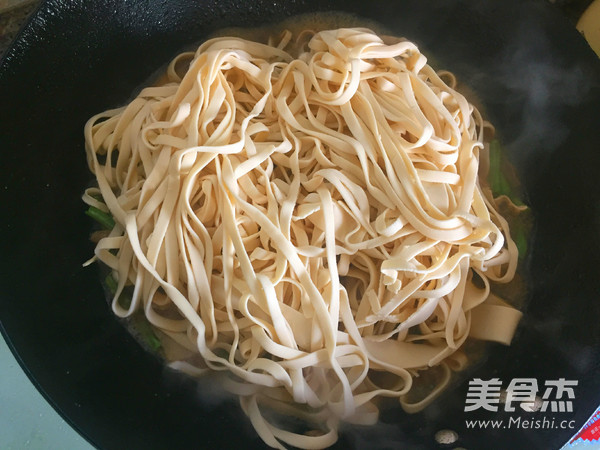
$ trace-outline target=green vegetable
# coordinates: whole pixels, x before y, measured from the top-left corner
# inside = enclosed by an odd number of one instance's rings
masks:
[[[86,210],[85,214],[92,218],[101,225],[104,229],[111,230],[115,225],[115,221],[111,215],[95,207],[91,206]]]
[[[118,286],[117,282],[112,275],[113,274],[109,274],[105,279],[105,283],[110,292],[114,295],[116,292]]]
[[[160,349],[162,345],[160,339],[156,335],[151,325],[147,321],[143,315],[137,314],[132,317],[132,324],[134,328],[138,333],[140,337],[152,350],[156,351]]]
[[[490,187],[495,197],[502,195],[509,197],[512,202],[518,206],[524,205],[518,194],[513,187],[504,174],[507,165],[504,159],[504,152],[501,145],[497,139],[490,142],[489,155],[489,160],[490,164],[489,171],[489,179]],[[519,252],[519,258],[523,258],[527,250],[527,244],[530,227],[529,219],[530,213],[527,210],[522,212],[511,224],[511,233]]]
[[[155,334],[151,326],[142,314],[134,314],[131,319],[131,324],[141,338],[152,350],[156,351],[161,348],[162,345],[160,339]],[[110,292],[114,295],[119,285],[111,273],[105,279],[105,283]],[[129,308],[132,300],[130,295],[128,295],[124,292],[122,292],[117,301],[125,309]]]
[[[505,195],[512,199],[513,195],[512,189],[502,170],[502,149],[500,143],[496,140],[490,141],[490,176],[489,174],[490,187],[495,196]]]
[[[117,282],[110,273],[105,279],[105,283],[110,292],[114,295],[116,293],[118,286]],[[117,300],[120,306],[127,310],[130,306],[132,301],[131,297],[124,292],[122,292]]]
[[[520,258],[523,258],[526,253],[527,249],[527,236],[523,226],[519,226],[516,231],[514,238],[515,243],[518,249]]]
[[[495,197],[502,195],[509,197],[514,204],[521,207],[523,204],[518,194],[504,174],[507,165],[504,159],[504,152],[501,145],[497,139],[490,142],[489,155],[489,160],[490,164],[489,171],[489,179],[490,187]]]

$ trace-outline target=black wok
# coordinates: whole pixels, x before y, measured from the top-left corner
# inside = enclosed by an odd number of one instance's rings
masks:
[[[499,378],[506,383],[515,377],[578,380],[572,413],[556,413],[555,418],[572,420],[578,429],[600,403],[600,194],[597,179],[600,167],[600,64],[573,27],[543,1],[440,1],[268,0],[72,1],[48,0],[42,6],[3,59],[0,69],[0,275],[0,315],[2,332],[33,382],[60,414],[93,444],[103,449],[228,448],[260,448],[264,447],[234,402],[206,402],[207,392],[192,381],[165,370],[157,359],[145,352],[110,313],[95,269],[81,266],[94,249],[87,239],[91,228],[79,196],[90,181],[83,149],[83,124],[93,113],[124,103],[144,80],[179,50],[203,39],[210,31],[230,25],[254,26],[306,11],[343,10],[378,21],[395,32],[416,42],[435,59],[436,66],[451,70],[476,93],[506,146],[523,182],[525,198],[535,215],[536,224],[527,259],[531,290],[525,315],[512,347],[491,347],[489,358],[423,413],[408,416],[394,409],[382,417],[383,424],[371,429],[350,430],[342,435],[337,448],[436,448],[434,433],[446,427],[459,433],[457,445],[467,448],[560,448],[577,429],[465,429],[465,419],[496,418],[488,411],[464,412],[468,378]],[[497,418],[509,418],[509,413],[498,413]]]

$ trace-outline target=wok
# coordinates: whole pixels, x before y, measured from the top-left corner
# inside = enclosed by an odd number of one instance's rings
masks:
[[[470,371],[430,408],[415,416],[393,409],[383,414],[381,424],[372,428],[349,428],[341,435],[337,448],[438,448],[433,436],[438,429],[455,429],[460,439],[453,445],[468,448],[559,448],[600,404],[600,192],[596,178],[600,167],[600,65],[580,35],[545,1],[465,1],[257,0],[83,1],[46,0],[5,56],[0,67],[0,203],[3,213],[0,222],[0,319],[3,334],[31,380],[61,415],[90,442],[102,449],[225,448],[264,448],[235,402],[209,400],[208,390],[190,379],[165,369],[158,360],[142,349],[110,312],[95,268],[81,268],[94,249],[88,238],[91,226],[79,197],[91,179],[85,162],[82,128],[92,114],[124,103],[145,80],[178,51],[202,40],[211,32],[225,26],[255,26],[303,12],[340,10],[378,21],[396,34],[412,39],[434,58],[436,67],[449,69],[474,91],[497,130],[523,183],[524,196],[536,219],[527,257],[530,292],[523,320],[511,347],[493,346],[486,361]],[[469,378],[499,378],[506,384],[515,377],[578,380],[572,412],[555,413],[554,418],[573,420],[576,429],[465,429],[465,419],[509,418],[509,413],[463,412]]]

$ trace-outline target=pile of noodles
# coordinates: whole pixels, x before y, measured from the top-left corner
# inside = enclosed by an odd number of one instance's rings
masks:
[[[263,440],[272,447],[324,448],[335,443],[340,422],[373,424],[378,418],[377,397],[397,397],[407,412],[423,409],[447,384],[452,370],[460,370],[467,362],[461,347],[468,337],[509,344],[522,314],[490,292],[490,281],[509,282],[515,273],[517,249],[481,180],[480,158],[486,151],[483,134],[491,131],[476,109],[454,89],[453,74],[435,72],[413,43],[400,39],[388,44],[370,30],[355,28],[282,35],[276,44],[268,45],[230,37],[208,40],[194,53],[182,53],[170,63],[164,85],[146,88],[127,106],[97,114],[85,126],[87,158],[98,185],[85,193],[84,201],[113,215],[116,226],[96,244],[95,257],[110,267],[119,284],[112,306],[116,315],[126,317],[141,309],[156,331],[188,352],[171,366],[193,373],[221,371],[224,386],[238,395],[242,407]],[[304,420],[304,430],[288,429],[265,417],[265,408]],[[414,380],[434,370],[435,387],[414,398]],[[130,306],[125,309],[117,300],[124,287],[135,285]]]

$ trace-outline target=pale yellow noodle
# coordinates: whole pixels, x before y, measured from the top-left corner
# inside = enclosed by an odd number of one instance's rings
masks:
[[[413,43],[403,40],[388,46],[372,31],[354,28],[300,34],[297,40],[286,32],[271,46],[232,37],[209,39],[194,53],[182,53],[171,63],[163,86],[145,88],[129,105],[93,116],[85,126],[87,159],[99,185],[85,194],[84,201],[114,215],[116,227],[97,244],[95,256],[111,268],[119,284],[112,305],[116,315],[124,318],[141,309],[166,342],[177,343],[184,357],[171,366],[198,376],[207,371],[226,371],[222,384],[240,396],[240,404],[264,442],[273,447],[325,448],[335,442],[340,421],[368,424],[378,421],[377,396],[397,397],[408,412],[422,409],[447,385],[451,372],[466,365],[461,347],[469,336],[509,344],[522,314],[492,294],[488,280],[508,282],[516,272],[517,252],[506,224],[480,186],[479,161],[484,145],[485,123],[477,110],[444,79],[454,84],[454,77],[446,72],[436,74]],[[295,433],[265,419],[261,407],[304,418],[312,434]],[[408,398],[415,377],[439,364],[437,387],[416,400]],[[125,285],[135,285],[131,307],[123,308],[117,300]],[[106,205],[91,196],[100,192]]]

